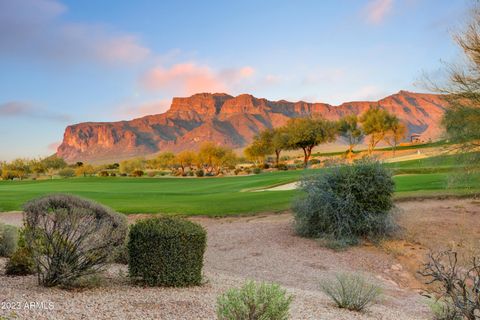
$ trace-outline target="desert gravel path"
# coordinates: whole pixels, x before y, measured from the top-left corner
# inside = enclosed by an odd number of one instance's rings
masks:
[[[291,310],[292,319],[327,319],[336,320],[347,319],[418,320],[431,318],[423,297],[414,290],[405,286],[412,283],[413,275],[405,271],[394,256],[372,246],[357,247],[339,253],[322,247],[314,240],[297,237],[292,233],[290,213],[249,217],[213,219],[209,218],[193,218],[208,229],[208,246],[205,259],[205,285],[193,288],[143,288],[130,285],[126,276],[127,268],[121,265],[111,265],[105,273],[101,286],[95,288],[70,291],[54,288],[42,288],[36,285],[36,277],[7,277],[0,273],[0,303],[11,302],[21,302],[22,310],[10,310],[0,309],[0,315],[8,318],[29,319],[214,319],[216,296],[231,286],[239,286],[247,279],[279,282],[295,297]],[[364,313],[357,313],[338,309],[320,292],[318,283],[320,279],[334,276],[335,272],[362,272],[384,286],[384,298],[380,303],[373,306]],[[53,310],[25,310],[22,305],[26,302],[43,302],[53,302]],[[15,224],[21,220],[19,213],[0,214],[0,220]],[[139,216],[129,216],[131,222]],[[1,269],[6,260],[1,259],[0,264]]]

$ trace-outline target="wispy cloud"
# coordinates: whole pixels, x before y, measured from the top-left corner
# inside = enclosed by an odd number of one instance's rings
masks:
[[[364,9],[364,15],[368,23],[373,24],[378,24],[382,23],[385,19],[391,12],[393,8],[394,0],[370,0]]]
[[[0,55],[40,59],[51,63],[66,62],[70,63],[88,61],[93,61],[103,63],[135,63],[141,61],[150,55],[150,49],[141,44],[135,35],[116,31],[104,25],[84,23],[69,23],[61,20],[62,16],[68,9],[56,0],[16,0],[14,1],[0,1]]]
[[[35,107],[29,103],[20,101],[10,101],[5,103],[0,103],[0,118],[26,118],[41,119],[62,122],[67,122],[72,120],[68,115],[50,112],[40,108]]]
[[[161,99],[161,100],[150,102],[142,103],[137,105],[133,104],[127,104],[123,105],[118,108],[120,117],[136,118],[148,115],[160,114],[168,110],[171,103],[171,99]]]
[[[157,66],[147,71],[140,79],[140,83],[143,88],[149,91],[188,95],[201,92],[228,92],[245,80],[250,78],[254,75],[255,71],[252,67],[247,66],[240,68],[234,68],[217,71],[211,67],[206,65],[202,65],[195,62],[184,62],[175,64],[169,67]]]

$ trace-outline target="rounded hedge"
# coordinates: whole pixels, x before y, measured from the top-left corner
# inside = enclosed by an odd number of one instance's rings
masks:
[[[130,228],[128,245],[129,265],[129,274],[131,278],[138,282],[151,286],[181,286],[200,285],[202,277],[203,258],[206,246],[206,232],[203,227],[198,224],[179,218],[163,217],[165,218],[152,218],[140,221]]]
[[[306,176],[300,184],[304,194],[296,200],[293,206],[296,230],[299,235],[311,237],[322,237],[328,240],[333,240],[345,245],[356,244],[361,237],[375,240],[391,233],[395,228],[390,210],[394,207],[392,196],[394,191],[394,182],[390,171],[379,162],[363,160],[353,164],[340,166],[329,169],[324,173],[312,176]]]

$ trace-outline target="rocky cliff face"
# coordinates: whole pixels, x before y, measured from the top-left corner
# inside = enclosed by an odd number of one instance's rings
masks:
[[[409,133],[420,133],[425,140],[438,138],[441,134],[440,123],[446,104],[440,95],[400,92],[375,102],[348,102],[337,106],[321,103],[271,101],[246,94],[235,97],[225,94],[213,94],[203,93],[184,98],[174,98],[170,108],[166,113],[147,116],[129,121],[95,123],[89,122],[68,126],[65,131],[63,141],[56,153],[68,161],[93,161],[117,159],[146,155],[162,151],[178,151],[197,148],[204,141],[211,141],[234,148],[243,147],[251,141],[254,135],[266,128],[282,126],[291,118],[319,114],[325,118],[335,120],[349,113],[361,114],[372,106],[377,106],[397,115],[402,121],[408,125]]]

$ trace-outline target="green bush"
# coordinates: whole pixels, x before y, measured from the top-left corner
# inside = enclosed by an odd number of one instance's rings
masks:
[[[13,226],[0,223],[0,256],[4,257],[8,257],[13,254],[16,249],[17,245],[18,237],[18,229]]]
[[[19,247],[13,254],[8,261],[6,265],[6,274],[8,275],[17,276],[15,275],[22,276],[27,275],[34,274],[35,270],[34,263],[31,252],[25,247]]]
[[[144,175],[144,171],[140,170],[134,170],[131,174],[132,177],[142,177]]]
[[[279,170],[287,171],[288,170],[288,166],[287,165],[283,163],[280,163],[275,167]]]
[[[354,311],[361,311],[374,302],[381,294],[381,288],[373,284],[371,284],[360,275],[352,274],[339,274],[334,281],[322,281],[320,284],[321,290],[332,300],[333,300],[338,307],[348,309]]]
[[[253,173],[256,174],[260,174],[262,171],[260,168],[256,167],[254,168],[253,169]]]
[[[217,316],[219,320],[258,320],[262,319],[269,320],[285,320],[289,318],[289,308],[294,296],[286,295],[286,290],[282,289],[279,285],[275,284],[262,283],[258,284],[252,281],[248,281],[239,289],[233,288],[217,298]]]
[[[128,247],[129,261],[129,274],[132,279],[150,286],[180,286],[199,285],[202,280],[203,257],[206,245],[206,231],[198,224],[185,220],[177,218],[164,217],[141,220],[130,228]]]
[[[69,167],[67,167],[60,170],[59,169],[58,175],[64,178],[68,178],[76,176],[75,175],[75,170]]]
[[[124,243],[127,230],[127,224],[124,216],[96,203],[70,195],[59,194],[46,196],[30,201],[24,205],[24,226],[23,234],[27,249],[31,252],[38,275],[39,283],[45,286],[53,286],[58,285],[69,286],[81,277],[90,275],[95,273],[110,261],[113,249]]]
[[[359,239],[363,237],[372,240],[377,240],[389,235],[396,229],[392,216],[394,183],[390,172],[378,162],[362,161],[349,165],[335,167],[321,174],[305,177],[300,184],[304,194],[295,200],[293,207],[296,232],[300,235],[310,237],[321,237],[328,240],[337,241],[347,245],[352,245],[358,243]]]
[[[109,175],[108,171],[102,170],[104,171],[100,171],[98,174],[99,177],[108,177]]]
[[[203,177],[204,175],[204,170],[200,169],[199,169],[195,171],[195,175],[198,177]]]

